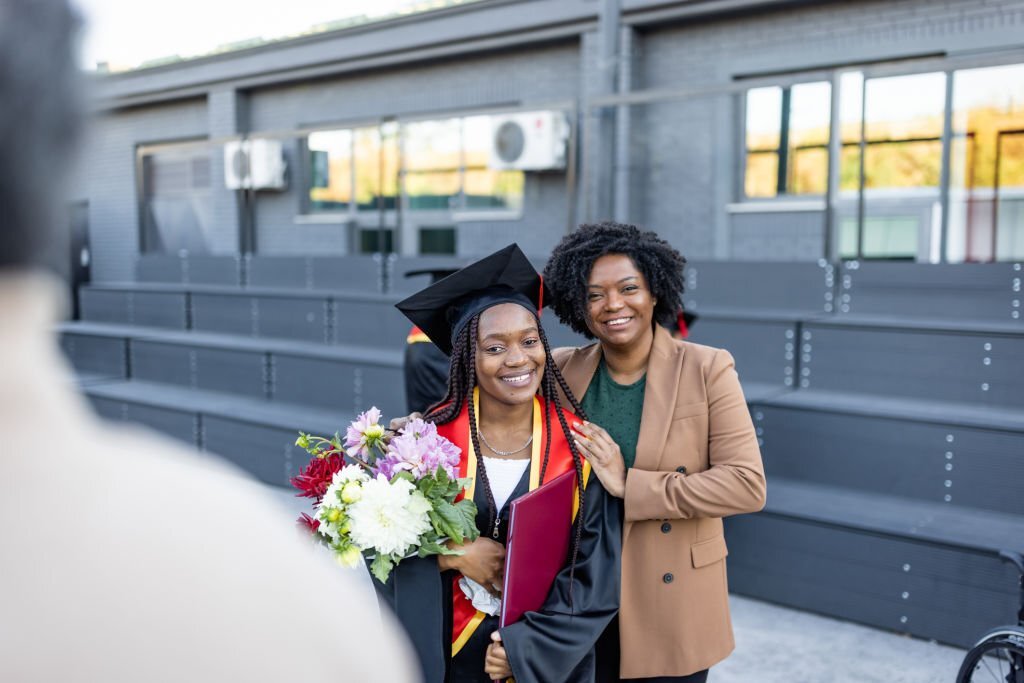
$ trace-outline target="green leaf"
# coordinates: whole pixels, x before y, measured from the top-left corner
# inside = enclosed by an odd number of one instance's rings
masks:
[[[432,509],[433,510],[428,511],[428,517],[435,532],[440,536],[446,536],[447,534],[443,527],[444,522],[440,515]]]
[[[453,549],[446,546],[441,546],[441,551],[437,554],[443,555],[456,556],[460,556],[465,554],[463,550]]]
[[[391,483],[393,483],[399,479],[405,479],[411,483],[415,483],[415,479],[412,473],[404,470],[396,473],[391,479]]]
[[[478,511],[474,501],[467,499],[462,499],[453,506],[459,514],[460,520],[460,529],[464,537],[469,540],[475,540],[480,534],[475,522]]]
[[[443,466],[439,465],[435,474],[435,477],[438,484],[441,487],[447,488],[449,484],[450,479],[446,471]]]
[[[445,548],[438,543],[436,539],[429,540],[424,540],[421,544],[417,555],[422,558],[432,555],[444,554]]]
[[[386,555],[378,553],[371,565],[371,573],[383,584],[386,582],[394,566],[394,563],[390,555]]]
[[[464,522],[462,514],[457,507],[445,501],[440,501],[435,509],[442,518],[445,533],[451,540],[457,544],[462,544],[464,541]]]
[[[428,500],[432,499],[435,489],[435,481],[428,477],[425,477],[417,482],[417,488]]]

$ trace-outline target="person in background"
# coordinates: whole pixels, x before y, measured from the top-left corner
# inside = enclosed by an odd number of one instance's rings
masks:
[[[449,358],[419,327],[414,325],[407,336],[403,362],[403,371],[408,413],[423,413],[446,394]],[[430,275],[432,284],[456,272],[455,268],[439,269],[435,268],[409,271],[405,273],[405,277]]]
[[[64,287],[51,265],[67,261],[63,234],[55,228],[61,205],[63,171],[70,165],[81,126],[81,80],[73,52],[78,21],[64,0],[0,0],[0,385],[0,629],[0,681],[190,682],[373,681],[406,683],[420,680],[409,646],[390,617],[379,615],[373,592],[301,540],[285,512],[263,486],[208,457],[186,451],[151,433],[101,423],[74,388],[74,379],[58,349],[53,330],[67,305]]]
[[[766,483],[756,435],[732,359],[727,351],[673,339],[666,327],[676,327],[683,288],[684,257],[654,233],[614,222],[582,226],[558,244],[543,273],[553,310],[563,323],[598,343],[581,348],[555,349],[555,361],[588,418],[577,422],[578,444],[609,493],[624,500],[624,514],[620,612],[596,649],[611,665],[599,665],[597,671],[618,670],[621,680],[702,683],[710,667],[725,658],[734,647],[728,602],[722,517],[760,510],[766,501]]]

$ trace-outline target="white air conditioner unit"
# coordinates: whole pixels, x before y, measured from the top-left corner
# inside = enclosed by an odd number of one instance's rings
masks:
[[[491,153],[489,166],[494,169],[514,169],[532,171],[566,168],[566,149],[571,125],[563,111],[536,111],[493,116],[492,121]]]
[[[224,160],[225,184],[228,189],[253,189],[257,190],[266,189],[279,190],[286,189],[285,164],[281,140],[265,139],[253,139],[227,142],[224,147]]]

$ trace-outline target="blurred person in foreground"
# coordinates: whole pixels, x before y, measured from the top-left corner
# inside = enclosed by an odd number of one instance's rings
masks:
[[[64,307],[62,282],[45,271],[66,251],[54,224],[60,206],[61,173],[68,165],[80,126],[80,77],[72,60],[77,21],[64,0],[0,0],[0,441],[0,606],[0,681],[304,681],[418,681],[409,647],[389,617],[380,618],[372,591],[305,544],[262,486],[207,458],[179,449],[155,435],[100,423],[74,389],[73,378],[59,352],[52,330]]]

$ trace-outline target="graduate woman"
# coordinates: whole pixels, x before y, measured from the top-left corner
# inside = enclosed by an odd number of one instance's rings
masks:
[[[570,404],[576,402],[554,364],[538,317],[543,298],[542,280],[516,245],[511,245],[401,301],[397,307],[452,358],[446,396],[424,416],[438,425],[438,431],[462,449],[461,475],[473,478],[467,492],[477,505],[479,538],[458,548],[464,554],[431,559],[441,576],[441,597],[433,611],[421,600],[416,610],[397,610],[410,633],[424,632],[440,615],[443,626],[437,647],[444,661],[444,680],[454,683],[482,682],[514,676],[518,683],[592,681],[595,676],[594,644],[618,609],[619,554],[621,547],[621,501],[608,495],[570,438],[572,414],[562,409],[560,388]],[[566,564],[541,609],[498,631],[498,616],[510,501],[567,471],[576,471],[578,499]],[[411,591],[399,589],[398,602]]]
[[[545,281],[551,288],[552,307],[562,321],[598,343],[578,349],[557,349],[555,359],[572,391],[579,397],[591,423],[579,420],[579,446],[609,492],[625,501],[620,612],[597,652],[625,680],[703,683],[710,667],[727,656],[733,647],[725,566],[726,550],[722,517],[761,509],[765,501],[765,479],[756,435],[732,359],[727,351],[673,339],[664,326],[675,326],[683,288],[683,257],[656,234],[629,225],[607,223],[584,226],[562,239],[545,268]]]

